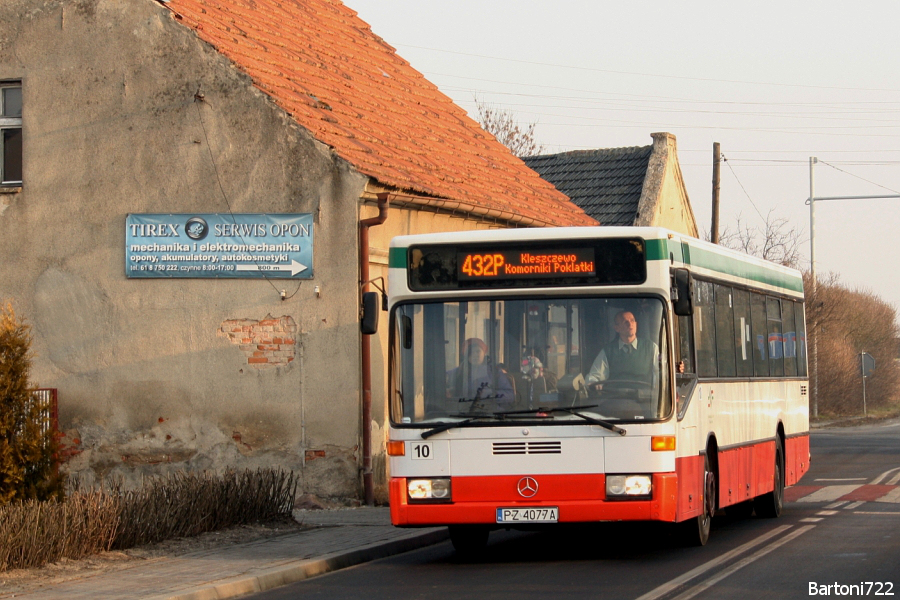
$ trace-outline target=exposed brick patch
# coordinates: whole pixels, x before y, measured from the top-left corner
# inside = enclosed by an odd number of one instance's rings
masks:
[[[305,455],[305,462],[309,462],[315,460],[319,458],[326,458],[326,450],[306,450]]]
[[[232,343],[238,346],[247,358],[247,364],[253,368],[260,369],[287,365],[293,361],[295,356],[295,339],[298,329],[296,323],[290,316],[274,317],[268,315],[261,320],[241,319],[226,320],[220,326],[217,335],[228,339]]]

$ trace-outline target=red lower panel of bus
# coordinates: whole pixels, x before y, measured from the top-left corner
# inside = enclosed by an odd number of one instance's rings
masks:
[[[798,436],[790,437],[786,439],[785,457],[786,485],[791,485],[796,484],[809,469],[810,465],[810,457],[809,434],[804,434]]]
[[[717,456],[718,464],[719,508],[726,507],[771,492],[774,486],[775,441],[771,440],[720,451]],[[704,459],[702,455],[676,459],[676,472],[678,483],[677,521],[699,516],[702,506],[702,486]],[[788,438],[785,442],[785,485],[794,485],[809,470],[809,439],[808,434]]]
[[[537,491],[531,498],[524,498],[517,492],[522,475],[510,476],[452,477],[452,503],[440,504],[428,504],[408,503],[406,478],[393,478],[390,483],[390,500],[392,523],[399,526],[496,523],[496,509],[500,507],[559,507],[559,522],[634,521],[675,521],[677,480],[674,473],[653,473],[653,494],[650,500],[605,500],[605,476],[601,474],[575,475],[536,475],[531,478],[537,482]]]

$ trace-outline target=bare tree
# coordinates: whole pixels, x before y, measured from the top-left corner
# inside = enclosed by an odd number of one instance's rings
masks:
[[[511,111],[484,102],[476,96],[477,120],[483,128],[511,151],[515,156],[524,157],[539,155],[543,152],[544,147],[535,140],[534,132],[537,122],[524,125],[520,125]]]
[[[801,233],[796,227],[792,226],[787,218],[774,216],[773,211],[769,211],[765,218],[764,226],[753,227],[743,222],[738,215],[734,230],[726,226],[720,235],[719,243],[724,246],[786,266],[798,268],[804,258],[801,251],[803,242]]]
[[[807,293],[806,297],[808,338],[818,341],[818,406],[821,413],[827,415],[857,415],[862,412],[861,379],[859,368],[859,353],[865,351],[876,359],[877,369],[868,377],[867,390],[868,408],[878,411],[896,411],[900,398],[900,364],[895,360],[900,329],[896,321],[896,309],[869,290],[851,289],[840,284],[837,276],[833,274],[818,279],[815,291],[811,289],[811,279],[807,273],[803,278]]]

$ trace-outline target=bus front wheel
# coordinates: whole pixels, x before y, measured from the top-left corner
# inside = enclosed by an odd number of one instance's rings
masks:
[[[711,470],[709,457],[705,454],[704,459],[703,492],[703,509],[700,515],[682,523],[682,538],[686,545],[697,546],[702,546],[707,543],[710,532],[712,519],[716,509],[716,489],[717,485],[715,473]]]
[[[774,487],[772,492],[763,495],[756,498],[754,505],[756,513],[759,517],[772,518],[776,518],[780,516],[783,506],[785,482],[784,473],[784,464],[785,464],[783,447],[780,436],[776,436],[774,476]]]

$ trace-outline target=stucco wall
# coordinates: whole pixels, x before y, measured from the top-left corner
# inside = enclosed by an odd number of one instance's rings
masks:
[[[0,299],[12,299],[18,312],[34,326],[34,384],[59,389],[62,426],[74,456],[68,467],[88,481],[114,473],[134,482],[141,474],[180,467],[219,468],[278,464],[301,472],[304,490],[322,496],[354,496],[358,494],[359,368],[356,248],[358,201],[366,180],[296,125],[223,58],[152,0],[4,0],[0,5],[0,78],[23,80],[24,185],[21,193],[2,196],[8,207],[0,215]],[[124,265],[125,218],[128,213],[313,213],[315,281],[286,281],[126,279]],[[293,352],[293,360],[276,365],[255,363],[228,332],[237,322],[257,332],[270,325],[285,328],[279,342]]]
[[[698,230],[681,172],[677,154],[677,143],[674,135],[667,133],[652,133],[654,142],[638,207],[638,213],[634,226],[644,226],[663,227],[698,238]]]

